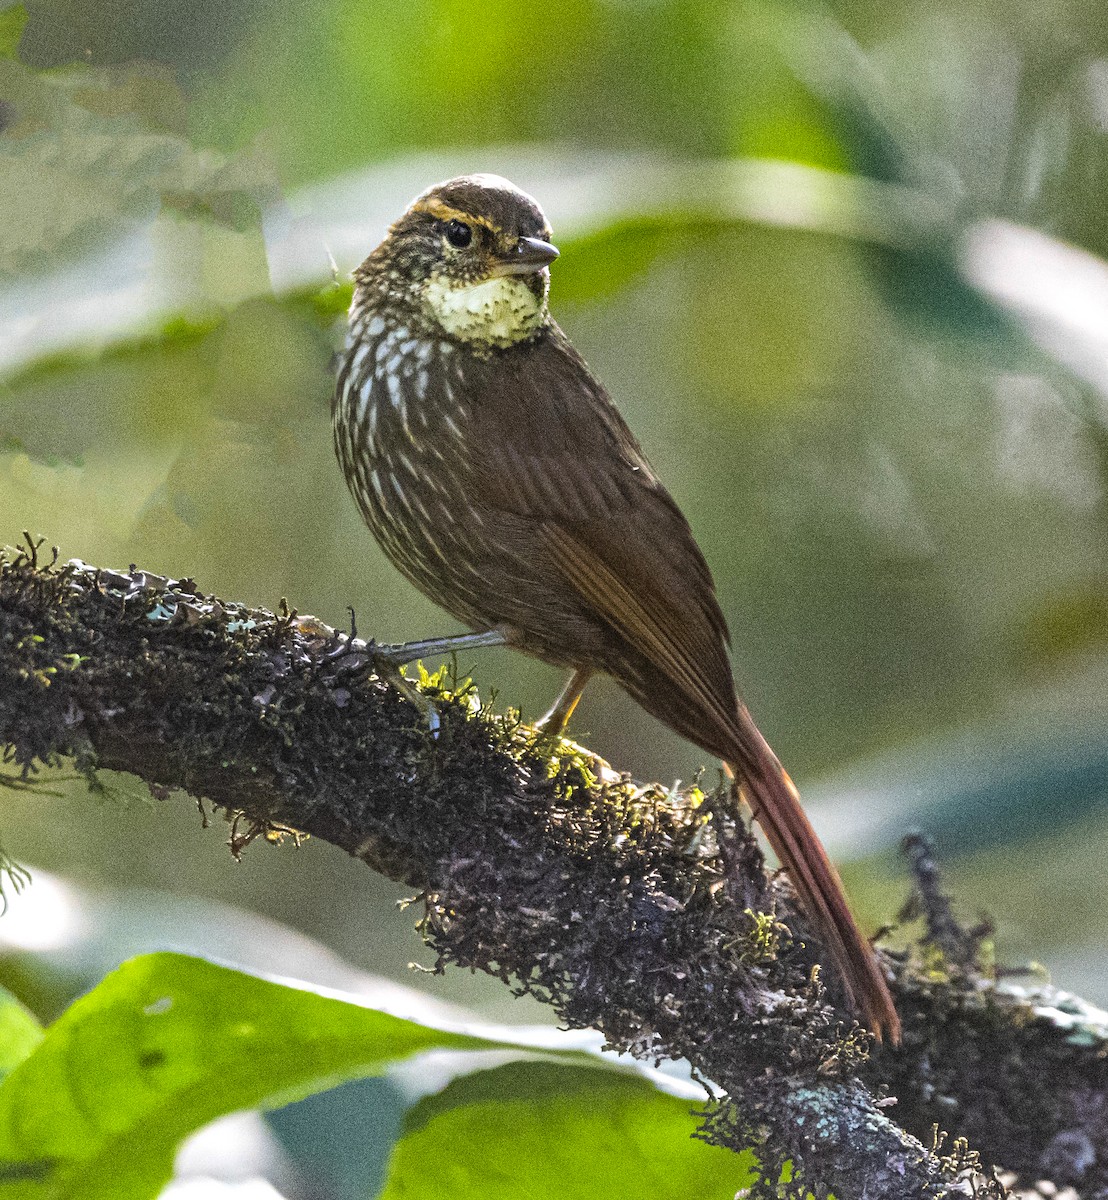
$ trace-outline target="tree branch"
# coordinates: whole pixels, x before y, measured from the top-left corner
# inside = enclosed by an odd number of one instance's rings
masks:
[[[1048,996],[1002,991],[966,961],[949,964],[935,942],[892,963],[905,1030],[903,1049],[873,1048],[820,987],[785,881],[768,881],[756,842],[725,806],[701,795],[601,780],[585,751],[538,746],[528,730],[480,709],[474,698],[439,689],[441,734],[433,738],[411,702],[372,673],[367,647],[313,620],[255,610],[202,595],[190,581],[41,563],[32,548],[0,561],[0,742],[25,778],[71,757],[95,785],[97,768],[130,771],[156,789],[180,788],[236,815],[233,850],[259,834],[291,828],[323,838],[423,893],[421,932],[445,963],[481,969],[554,1005],[566,1025],[599,1028],[612,1046],[650,1059],[685,1058],[722,1093],[706,1118],[704,1136],[736,1149],[757,1145],[766,1179],[751,1195],[775,1197],[781,1166],[794,1163],[787,1194],[894,1200],[1003,1192],[973,1173],[975,1155],[957,1141],[946,1154],[935,1144],[934,1125],[969,1138],[985,1160],[1033,1179],[1052,1171],[1060,1184],[1080,1183],[1090,1196],[1108,1185],[1108,1041],[1092,1012],[1051,1009]]]

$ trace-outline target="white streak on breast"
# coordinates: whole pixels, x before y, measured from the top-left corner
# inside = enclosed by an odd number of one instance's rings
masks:
[[[378,417],[378,406],[374,404],[369,407],[368,422],[368,430],[367,434],[368,440],[371,444],[375,442]],[[367,385],[366,392],[368,398],[369,389]]]
[[[402,392],[399,378],[395,373],[391,372],[386,377],[388,390],[391,402],[394,407],[399,409],[402,405]]]
[[[373,489],[381,505],[385,506],[386,502],[383,488],[377,468],[371,471],[371,480]]]
[[[392,489],[397,499],[406,508],[411,512],[411,506],[397,478],[394,475],[391,480]]]
[[[371,406],[372,378],[367,376],[355,391],[356,399],[356,415],[359,422],[365,419],[368,407],[372,414],[371,420],[375,421],[375,405]]]

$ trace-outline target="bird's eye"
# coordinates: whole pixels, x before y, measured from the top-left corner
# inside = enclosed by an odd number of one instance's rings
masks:
[[[472,229],[465,223],[454,218],[445,222],[444,231],[447,241],[454,247],[460,249],[467,247],[472,241]]]

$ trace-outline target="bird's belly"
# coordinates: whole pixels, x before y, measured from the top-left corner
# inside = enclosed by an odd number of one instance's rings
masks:
[[[436,464],[423,462],[410,450],[397,456],[360,454],[353,475],[347,474],[364,519],[389,560],[419,589],[459,619],[473,626],[496,623],[487,621],[480,589],[481,580],[473,564],[474,551],[472,521],[465,521],[465,500],[449,493],[445,477],[433,475]]]
[[[419,372],[391,371],[388,375],[352,372],[339,383],[334,420],[335,448],[349,486],[365,520],[388,558],[417,588],[460,621],[473,628],[504,627],[518,647],[553,664],[570,666],[605,658],[609,640],[572,590],[561,587],[540,546],[535,521],[482,505],[471,472],[472,455],[464,441],[470,433],[468,411],[453,402],[449,387],[421,389]]]
[[[489,584],[485,565],[489,557],[487,518],[471,506],[469,484],[458,465],[461,459],[455,444],[461,427],[457,413],[426,410],[411,402],[420,398],[401,393],[397,404],[387,386],[373,385],[350,396],[347,411],[335,410],[335,446],[347,483],[370,530],[393,565],[420,590],[462,622],[477,629],[502,623],[496,600],[497,588]]]
[[[556,665],[574,666],[598,655],[596,622],[566,589],[552,586],[552,578],[532,554],[519,554],[520,543],[533,540],[533,530],[522,528],[520,518],[474,507],[464,487],[452,488],[452,477],[441,463],[424,461],[410,450],[399,460],[389,455],[359,455],[355,471],[346,475],[364,518],[388,559],[412,584],[457,619],[472,628],[504,627],[514,646]]]

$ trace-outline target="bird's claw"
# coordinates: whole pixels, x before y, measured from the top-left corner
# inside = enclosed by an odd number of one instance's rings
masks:
[[[396,647],[378,644],[373,638],[359,643],[353,636],[337,635],[334,645],[328,647],[320,656],[319,661],[330,665],[345,676],[354,680],[362,680],[372,675],[393,686],[425,717],[432,736],[437,739],[441,732],[442,722],[439,713],[431,700],[418,690],[414,683],[404,677],[400,667],[408,660],[395,655]]]
[[[398,668],[393,668],[381,676],[398,689],[401,693],[417,710],[425,718],[431,737],[437,740],[441,732],[442,723],[438,710],[433,701],[416,687],[413,682],[405,678]]]
[[[441,718],[435,705],[414,683],[403,675],[401,668],[405,660],[398,661],[388,653],[396,648],[389,646],[382,647],[372,640],[366,646],[366,652],[369,658],[369,664],[374,674],[397,689],[420,713],[426,720],[430,733],[436,740],[440,735],[442,723]]]

